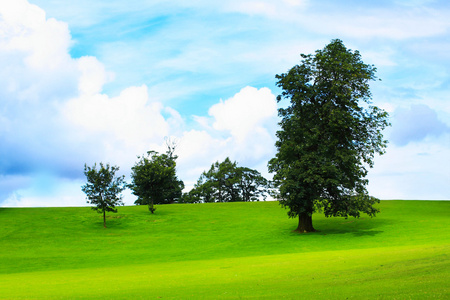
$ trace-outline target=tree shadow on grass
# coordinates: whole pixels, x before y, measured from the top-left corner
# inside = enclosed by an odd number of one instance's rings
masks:
[[[106,215],[106,228],[103,227],[103,215],[101,214],[94,215],[94,213],[87,219],[83,222],[92,229],[121,230],[128,230],[131,228],[138,228],[142,229],[142,226],[147,226],[150,224],[160,223],[166,221],[166,215],[170,215],[172,212],[160,211],[156,211],[153,215],[148,209],[142,210],[137,210],[130,213],[122,213],[119,208],[118,213],[114,213],[108,212]]]
[[[129,213],[135,215],[141,215],[139,216],[145,215],[152,216],[156,216],[160,215],[160,216],[172,214],[173,212],[164,208],[165,205],[172,205],[170,204],[155,204],[154,206],[155,210],[153,214],[152,214],[147,205],[136,205],[132,207],[136,207],[138,208]],[[119,212],[120,214],[120,209]]]
[[[127,219],[129,219],[128,215],[117,213],[106,213],[106,228],[103,227],[103,215],[92,212],[92,214],[88,216],[79,222],[86,228],[88,228],[91,230],[106,230],[121,229],[126,227]]]
[[[355,236],[374,236],[384,232],[384,228],[391,223],[387,220],[383,219],[367,218],[363,217],[358,219],[330,218],[315,220],[313,222],[314,228],[319,231],[314,234],[321,235],[351,234]]]

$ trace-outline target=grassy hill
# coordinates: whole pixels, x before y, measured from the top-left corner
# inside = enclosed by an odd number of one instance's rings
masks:
[[[348,298],[450,298],[450,264],[450,201],[383,201],[380,205],[381,213],[373,219],[363,216],[359,219],[326,218],[318,214],[313,216],[314,227],[321,232],[300,235],[293,232],[298,220],[288,219],[285,210],[274,202],[159,205],[154,216],[149,213],[146,206],[120,207],[118,214],[108,214],[107,229],[102,228],[102,216],[87,208],[0,208],[0,299],[37,298],[142,298],[146,299],[251,298]]]

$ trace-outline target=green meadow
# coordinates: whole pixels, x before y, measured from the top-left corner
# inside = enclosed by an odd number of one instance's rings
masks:
[[[88,208],[0,208],[0,299],[207,299],[237,299],[241,298],[276,299],[450,299],[450,201],[382,201],[379,205],[381,212],[375,219],[364,216],[358,219],[327,218],[319,214],[313,216],[314,227],[321,232],[302,234],[293,233],[298,220],[288,218],[284,209],[274,202],[189,204],[158,205],[155,215],[150,214],[146,206],[119,207],[119,213],[107,215],[107,228],[103,229],[102,216]]]

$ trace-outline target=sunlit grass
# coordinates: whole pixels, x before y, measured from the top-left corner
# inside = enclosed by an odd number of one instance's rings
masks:
[[[314,225],[320,232],[300,235],[293,232],[296,227],[296,220],[288,219],[285,211],[276,202],[174,205],[157,206],[156,215],[151,215],[145,206],[119,208],[119,214],[108,214],[107,229],[103,229],[101,216],[88,208],[0,208],[0,298],[159,298],[233,298],[246,297],[269,298],[296,298],[307,295],[317,298],[444,298],[449,296],[450,266],[449,261],[450,243],[449,230],[450,202],[428,201],[383,201],[380,205],[381,213],[374,219],[363,216],[359,219],[327,218],[317,214],[313,217]]]

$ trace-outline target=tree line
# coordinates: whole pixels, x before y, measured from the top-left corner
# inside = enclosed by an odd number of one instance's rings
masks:
[[[375,66],[362,62],[360,53],[346,48],[341,40],[336,39],[314,54],[301,54],[302,61],[285,73],[276,75],[277,85],[283,91],[277,97],[278,102],[289,100],[278,109],[280,131],[276,132],[277,139],[276,143],[277,153],[268,163],[268,170],[275,175],[272,183],[263,178],[256,170],[238,166],[228,158],[221,162],[214,163],[208,171],[203,172],[192,190],[183,195],[184,184],[175,175],[176,157],[170,147],[165,155],[150,151],[132,168],[132,184],[126,185],[121,177],[109,182],[118,168],[101,165],[99,170],[85,166],[85,173],[89,183],[83,187],[91,204],[104,203],[99,209],[104,213],[106,208],[120,200],[115,193],[128,186],[139,199],[135,203],[149,205],[150,212],[154,212],[153,204],[178,201],[187,203],[249,201],[263,199],[270,193],[287,209],[289,217],[298,217],[298,233],[315,231],[312,222],[312,213],[323,212],[326,216],[359,217],[362,212],[374,217],[379,210],[374,205],[380,201],[368,194],[368,168],[373,168],[375,155],[383,155],[388,142],[383,139],[382,131],[390,125],[388,113],[372,104],[369,83],[377,79]],[[102,188],[112,189],[103,192]]]
[[[227,157],[223,162],[219,163],[218,161],[212,164],[209,170],[203,172],[192,190],[184,194],[180,202],[189,203],[229,202],[245,201],[243,202],[265,200],[271,191],[271,183],[256,170],[245,167],[238,167],[237,162],[233,162]]]
[[[166,153],[161,154],[155,151],[148,151],[144,156],[138,156],[138,160],[131,169],[131,184],[126,184],[124,176],[115,176],[120,167],[101,163],[97,169],[97,163],[92,167],[85,165],[84,173],[88,182],[82,187],[82,191],[86,193],[88,203],[94,205],[93,209],[103,214],[103,224],[106,228],[106,212],[117,212],[116,206],[123,205],[121,193],[128,187],[137,198],[135,205],[148,205],[149,211],[153,214],[156,209],[154,204],[188,203],[227,202],[265,200],[271,191],[271,183],[256,170],[245,167],[239,167],[236,162],[232,162],[228,157],[222,162],[214,162],[208,171],[203,172],[192,190],[183,194],[184,182],[177,177],[176,170],[176,160],[178,156],[174,154],[175,146],[168,144]]]

